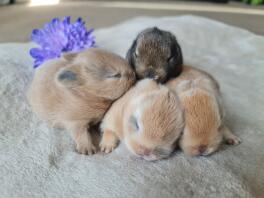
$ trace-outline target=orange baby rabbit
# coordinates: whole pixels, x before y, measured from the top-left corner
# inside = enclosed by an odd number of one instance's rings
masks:
[[[186,66],[184,66],[183,71],[180,76],[168,82],[167,85],[170,89],[174,90],[178,95],[185,110],[185,126],[183,134],[180,140],[180,146],[185,153],[192,156],[203,155],[208,155],[217,150],[224,137],[230,144],[240,144],[240,139],[233,134],[225,125],[223,121],[223,106],[222,108],[219,86],[215,80],[210,75],[203,71]]]
[[[113,104],[106,114],[101,124],[101,129],[103,132],[103,136],[100,144],[101,150],[107,153],[111,152],[117,145],[120,139],[124,140],[125,144],[132,153],[145,159],[151,161],[168,157],[175,148],[175,144],[183,129],[184,125],[184,118],[182,108],[176,95],[173,93],[165,86],[157,84],[154,80],[146,79],[140,81],[123,96]]]
[[[37,68],[35,72],[34,78],[28,92],[28,99],[35,113],[42,119],[49,122],[53,126],[59,126],[65,128],[71,132],[72,136],[76,143],[78,152],[82,154],[92,154],[96,152],[96,149],[91,138],[89,131],[90,127],[99,122],[113,101],[117,99],[125,93],[133,84],[135,80],[135,74],[124,59],[116,55],[100,49],[90,49],[79,53],[71,54],[67,54],[58,59],[49,61]]]

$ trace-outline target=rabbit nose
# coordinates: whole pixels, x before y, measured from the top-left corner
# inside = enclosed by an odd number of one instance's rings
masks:
[[[150,151],[149,150],[145,150],[145,151],[142,152],[142,151],[139,153],[137,153],[138,155],[143,157],[144,156],[149,156],[150,155]]]
[[[159,76],[157,75],[155,75],[154,78],[154,80],[159,80]]]
[[[137,152],[138,155],[143,156],[149,156],[151,154],[151,150],[142,146],[140,146]]]
[[[144,76],[148,78],[154,78],[155,76],[155,72],[152,70],[147,70],[144,72]]]
[[[145,156],[149,156],[151,152],[149,149],[145,149],[143,152],[144,157]]]
[[[203,155],[207,149],[207,146],[203,145],[202,145],[198,147],[198,151],[200,155]]]

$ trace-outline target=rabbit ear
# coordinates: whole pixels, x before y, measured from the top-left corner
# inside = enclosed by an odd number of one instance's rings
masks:
[[[169,66],[168,70],[169,78],[171,77],[175,77],[179,75],[181,73],[183,65],[183,59],[182,52],[181,48],[174,35],[172,35],[171,44],[170,51],[171,49],[171,60],[169,62]]]
[[[136,49],[136,45],[137,41],[135,40],[134,40],[131,46],[126,55],[126,58],[128,62],[132,68],[135,68],[133,55],[134,55]]]
[[[177,65],[182,65],[183,64],[183,60],[182,51],[180,46],[176,40],[175,39],[176,52],[178,56],[177,61]]]
[[[177,41],[176,37],[172,34],[170,32],[171,36],[171,55],[173,55],[174,54],[176,59],[175,62],[176,60],[175,64],[180,65],[184,64],[183,63],[183,60],[182,51],[180,46],[178,42]]]
[[[62,85],[66,87],[73,87],[81,85],[81,80],[79,75],[79,71],[75,70],[71,68],[64,68],[58,72],[56,78],[57,82]]]
[[[66,61],[70,61],[74,60],[77,55],[77,53],[66,53],[62,55],[63,59],[68,60]]]

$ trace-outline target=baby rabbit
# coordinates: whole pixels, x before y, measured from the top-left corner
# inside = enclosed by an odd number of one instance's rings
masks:
[[[233,134],[225,125],[223,121],[223,108],[221,102],[220,90],[219,86],[213,77],[203,71],[186,66],[184,66],[180,76],[168,82],[166,85],[177,93],[185,110],[185,126],[183,134],[180,140],[180,146],[185,153],[192,156],[203,155],[208,155],[217,150],[223,138],[227,139],[227,143],[235,145],[240,143],[240,139]]]
[[[156,27],[146,29],[138,34],[132,45],[128,51],[126,57],[129,63],[135,71],[138,79],[151,78],[161,83],[164,83],[170,78],[178,76],[181,72],[182,69],[183,59],[180,45],[178,43],[175,37],[172,33],[158,29],[157,27]]]
[[[175,147],[175,143],[179,137],[184,127],[184,118],[182,109],[179,100],[175,94],[169,91],[167,87],[158,84],[154,80],[148,79],[140,81],[124,95],[113,104],[106,114],[101,124],[101,129],[103,132],[103,136],[100,144],[101,150],[108,154],[110,152],[116,147],[119,140],[122,139],[130,151],[134,154],[150,161],[156,160],[168,157],[171,154]]]
[[[27,95],[29,102],[34,110],[41,119],[48,121],[51,125],[65,128],[71,132],[77,146],[77,151],[82,154],[92,154],[97,151],[92,141],[89,131],[91,127],[100,121],[112,102],[121,96],[132,86],[135,81],[135,74],[124,59],[116,55],[103,50],[94,48],[89,50],[74,54],[67,54],[60,58],[55,60],[50,60],[36,70],[34,78]]]

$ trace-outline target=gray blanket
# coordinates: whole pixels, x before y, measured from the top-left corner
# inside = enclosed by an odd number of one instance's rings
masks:
[[[219,82],[221,87],[226,109],[226,119],[229,126],[242,140],[242,144],[235,146],[223,145],[218,152],[211,156],[191,158],[184,155],[179,150],[169,159],[156,162],[149,162],[135,158],[129,154],[124,145],[120,145],[113,153],[107,155],[99,153],[92,156],[79,155],[74,150],[74,143],[65,131],[52,129],[34,115],[25,99],[25,92],[33,75],[32,60],[28,55],[28,51],[32,44],[17,44],[9,43],[0,45],[0,197],[6,198],[13,197],[25,198],[32,197],[67,197],[71,198],[86,197],[108,198],[113,197],[148,197],[155,198],[176,197],[183,198],[221,197],[225,198],[234,197],[264,197],[264,191],[264,97],[264,56],[264,38],[244,30],[203,18],[192,16],[183,16],[181,17],[159,18],[137,18],[110,28],[97,30],[95,34],[99,46],[120,54],[123,56],[137,33],[144,28],[155,25],[161,28],[172,31],[177,37],[182,47],[185,63],[205,70],[212,74]]]

